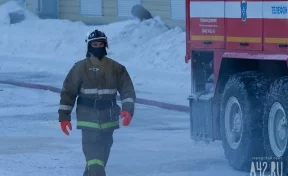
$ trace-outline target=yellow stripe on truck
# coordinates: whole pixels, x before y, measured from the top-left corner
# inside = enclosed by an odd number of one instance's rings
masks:
[[[264,38],[264,43],[279,44],[288,44],[288,38]]]
[[[229,42],[239,42],[256,43],[262,43],[262,38],[260,37],[237,37],[227,36],[226,41]],[[191,35],[191,40],[194,41],[223,41],[225,40],[224,36],[214,36],[196,35]],[[288,38],[264,38],[264,43],[282,44],[288,44]]]
[[[254,43],[260,43],[262,42],[262,38],[260,37],[237,37],[227,36],[227,42],[239,42]]]
[[[224,41],[224,36],[214,36],[200,35],[192,35],[191,38],[192,41]]]

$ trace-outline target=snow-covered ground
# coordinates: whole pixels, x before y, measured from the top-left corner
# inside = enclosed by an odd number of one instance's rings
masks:
[[[188,82],[189,74],[183,73],[171,72],[167,72],[160,70],[154,69],[156,70],[142,69],[137,67],[133,67],[127,66],[128,70],[132,79],[136,90],[136,94],[138,98],[143,98],[177,104],[184,105],[188,105],[187,97],[189,96],[190,91],[190,82]],[[52,58],[39,57],[27,56],[19,57],[4,56],[0,56],[0,80],[9,79],[13,79],[17,78],[18,80],[25,81],[34,82],[51,85],[61,88],[64,79],[68,71],[72,66],[75,62],[70,62],[64,61],[60,59],[56,61]]]
[[[59,94],[43,91],[34,90],[6,85],[1,85],[0,98],[0,112],[1,116],[0,121],[0,176],[78,176],[82,174],[84,168],[85,162],[81,146],[81,135],[80,131],[75,129],[75,117],[73,113],[73,128],[70,136],[65,136],[60,129],[59,123],[57,121],[57,113]],[[194,175],[209,176],[213,175],[222,176],[244,176],[248,173],[237,172],[230,168],[224,156],[222,148],[219,142],[208,145],[201,143],[195,143],[189,139],[189,121],[186,113],[175,112],[147,106],[137,105],[135,117],[130,127],[122,127],[115,132],[113,145],[110,158],[107,167],[107,171],[108,175],[127,176],[189,176]]]

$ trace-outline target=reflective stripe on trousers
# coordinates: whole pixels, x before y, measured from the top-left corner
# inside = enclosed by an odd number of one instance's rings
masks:
[[[72,111],[73,110],[73,106],[65,105],[59,105],[59,110],[65,110]]]
[[[93,165],[99,165],[103,167],[104,167],[104,162],[98,159],[94,159],[90,160],[87,162],[88,170],[90,166]]]
[[[82,121],[78,121],[77,124],[77,126],[81,127],[85,127],[99,129],[106,129],[118,126],[119,124],[119,122],[117,121],[109,122],[101,124],[96,123],[92,122]]]

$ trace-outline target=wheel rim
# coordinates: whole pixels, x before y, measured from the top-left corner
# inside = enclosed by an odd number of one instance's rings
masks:
[[[273,152],[276,157],[282,157],[284,154],[286,150],[288,141],[288,132],[287,117],[285,111],[283,107],[280,103],[276,102],[272,105],[272,106],[269,113],[268,127],[269,139],[271,148]]]
[[[241,107],[239,102],[237,98],[235,97],[230,97],[228,101],[227,102],[225,110],[225,128],[226,138],[229,145],[232,149],[237,149],[239,146],[241,142],[243,133],[243,115]]]

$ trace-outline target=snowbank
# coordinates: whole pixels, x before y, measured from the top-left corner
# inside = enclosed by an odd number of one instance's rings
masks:
[[[178,72],[187,71],[189,67],[188,64],[184,64],[185,46],[185,34],[181,29],[177,28],[169,30],[164,23],[159,17],[146,21],[140,22],[136,20],[129,20],[96,27],[101,30],[105,31],[109,39],[109,46],[108,55],[122,63],[133,65],[135,67],[154,69],[173,69]],[[38,19],[30,13],[24,10],[27,16],[27,20],[17,24],[11,25],[6,25],[9,12],[24,9],[15,2],[8,2],[0,7],[0,16],[5,17],[0,24],[0,33],[6,35],[0,35],[0,47],[1,55],[26,56],[42,56],[65,59],[69,62],[73,62],[77,60],[81,59],[85,56],[86,46],[84,41],[87,32],[93,30],[94,26],[87,26],[81,22],[73,22],[66,20],[44,20]]]
[[[23,14],[26,20],[33,20],[38,19],[38,17],[32,13],[25,9],[20,6],[20,4],[15,1],[8,1],[8,2],[0,6],[0,26],[2,27],[4,25],[9,25],[10,23],[10,18],[9,13],[16,12]]]
[[[85,39],[87,32],[92,31],[95,27],[105,32],[108,38],[109,46],[107,55],[125,65],[129,71],[139,97],[154,100],[164,101],[168,103],[187,105],[187,100],[190,90],[190,64],[184,63],[185,49],[185,32],[178,28],[169,29],[159,17],[154,18],[146,21],[130,20],[99,26],[88,26],[80,22],[72,22],[68,20],[44,20],[36,18],[33,19],[29,18],[20,23],[9,25],[0,25],[0,33],[5,35],[0,35],[0,73],[9,72],[15,72],[41,74],[42,72],[46,74],[58,75],[56,81],[46,83],[53,83],[53,86],[62,87],[57,83],[62,81],[70,68],[75,62],[84,58],[86,53],[86,47]],[[2,12],[9,6],[6,3],[5,6],[1,6]]]
[[[135,66],[136,65],[149,69],[163,69],[163,71],[172,69],[176,72],[187,71],[188,65],[184,64],[185,48],[185,34],[180,28],[176,28],[169,30],[164,23],[159,17],[154,17],[156,18],[146,21],[133,23],[126,26],[120,34],[111,39],[111,50],[110,54],[115,58],[121,58],[121,60],[131,64]]]

